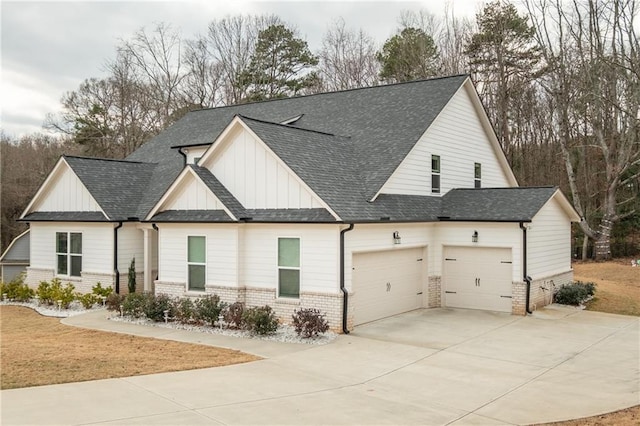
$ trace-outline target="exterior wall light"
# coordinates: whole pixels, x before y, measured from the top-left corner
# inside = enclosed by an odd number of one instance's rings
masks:
[[[472,235],[472,241],[473,243],[477,243],[478,241],[478,233],[479,232],[475,231],[474,232]]]
[[[401,243],[401,239],[400,235],[398,231],[395,231],[393,234],[394,245],[395,244],[399,244]]]

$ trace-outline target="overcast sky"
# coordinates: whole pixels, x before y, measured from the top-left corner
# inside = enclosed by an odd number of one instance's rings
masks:
[[[15,136],[41,131],[47,113],[60,112],[60,98],[65,92],[76,89],[84,79],[105,76],[104,67],[106,60],[113,58],[118,40],[128,38],[141,27],[152,27],[154,23],[165,22],[180,30],[184,39],[192,38],[196,34],[206,32],[208,22],[228,15],[274,13],[299,30],[307,40],[311,49],[317,52],[327,26],[340,17],[344,19],[348,27],[365,30],[381,43],[396,31],[400,11],[426,9],[439,16],[443,14],[445,0],[401,1],[334,1],[330,2],[290,1],[277,2],[225,0],[157,1],[109,1],[41,2],[0,0],[1,56],[1,75],[0,98],[1,117],[0,126],[8,135]],[[456,15],[474,17],[482,0],[449,0]]]

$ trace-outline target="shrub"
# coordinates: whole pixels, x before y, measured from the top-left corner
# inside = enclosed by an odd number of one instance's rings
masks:
[[[136,293],[130,293],[125,296],[123,301],[121,305],[123,314],[129,316],[136,318],[141,318],[144,314],[146,299],[145,295]]]
[[[276,317],[271,307],[267,305],[268,306],[257,307],[253,307],[245,310],[242,316],[248,330],[259,335],[265,335],[274,333],[278,327],[279,321]]]
[[[133,257],[128,270],[128,292],[131,293],[135,293],[136,289],[136,280],[135,261],[135,257]]]
[[[91,293],[81,294],[82,293],[77,293],[76,295],[76,299],[80,302],[85,309],[89,309],[92,308],[94,304],[102,300],[100,299],[95,295]]]
[[[242,302],[238,301],[230,305],[225,308],[222,313],[225,323],[230,327],[236,329],[242,329],[245,325],[243,320],[244,306]]]
[[[59,300],[61,303],[61,308],[67,309],[71,303],[75,300],[76,296],[74,292],[75,288],[71,283],[67,283],[63,288],[61,281],[57,278],[55,278],[50,282],[42,281],[39,285],[36,294],[42,302],[48,305],[57,305]]]
[[[142,296],[144,297],[143,314],[149,319],[156,322],[164,321],[165,316],[164,311],[169,310],[168,315],[173,317],[171,300],[168,295],[163,294],[155,295],[151,293],[146,293]]]
[[[92,292],[95,296],[102,297],[107,297],[113,293],[113,287],[109,286],[110,287],[103,288],[100,282],[99,282],[93,287],[92,288]]]
[[[579,281],[564,285],[558,289],[555,295],[555,302],[561,304],[577,306],[581,304],[595,294],[595,284],[591,282],[585,283]]]
[[[220,301],[219,295],[210,295],[197,299],[195,302],[195,312],[194,319],[207,323],[214,326],[220,314],[226,305]]]
[[[24,274],[20,274],[8,283],[0,282],[0,296],[6,294],[6,296],[9,300],[13,300],[21,302],[25,302],[33,298],[35,294],[34,290],[24,283]]]
[[[189,298],[178,298],[173,301],[172,305],[173,315],[176,320],[182,324],[186,324],[192,321],[195,313],[195,309],[193,301]]]
[[[107,310],[119,312],[122,305],[126,296],[114,293],[112,293],[107,296],[105,302]]]
[[[297,334],[305,338],[316,337],[320,333],[324,333],[329,330],[329,325],[320,310],[313,308],[303,309],[296,310],[292,316],[293,321],[293,325]]]

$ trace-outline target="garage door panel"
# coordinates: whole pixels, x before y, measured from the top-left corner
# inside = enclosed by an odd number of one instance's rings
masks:
[[[356,325],[419,308],[421,304],[422,280],[423,274],[422,248],[418,249],[407,249],[355,254],[353,258],[353,299],[354,321]]]
[[[443,276],[444,302],[445,306],[511,312],[512,300],[512,270],[511,249],[499,248],[467,247],[445,247],[444,256]]]

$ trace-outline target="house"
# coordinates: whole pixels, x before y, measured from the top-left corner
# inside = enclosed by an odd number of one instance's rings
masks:
[[[191,112],[122,161],[62,156],[20,218],[31,226],[31,261],[26,280],[32,284],[58,276],[86,292],[98,281],[124,292],[122,275],[135,257],[139,285],[145,291],[191,297],[215,293],[228,302],[240,300],[249,305],[271,305],[284,320],[298,307],[317,307],[326,314],[333,328],[345,331],[366,322],[418,308],[447,306],[524,314],[551,301],[552,287],[571,281],[570,222],[581,220],[565,196],[556,187],[519,188],[468,75],[456,76],[209,109]]]
[[[15,279],[21,274],[25,272],[30,263],[29,257],[30,247],[30,233],[28,229],[15,238],[0,257],[0,282],[9,282]]]

